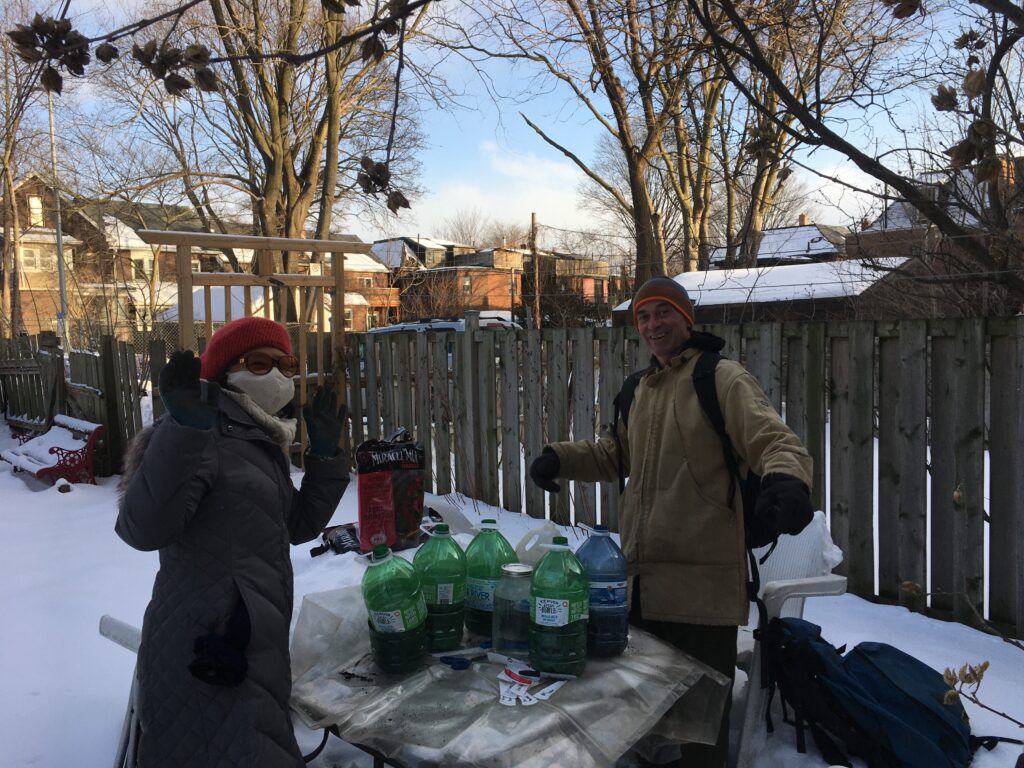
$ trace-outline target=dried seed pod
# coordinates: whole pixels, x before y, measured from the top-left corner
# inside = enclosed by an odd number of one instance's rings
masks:
[[[22,25],[17,25],[16,29],[7,32],[8,37],[14,42],[16,46],[22,46],[32,48],[36,47],[38,41],[36,32],[32,28]]]
[[[179,96],[183,94],[192,87],[191,82],[181,75],[173,72],[163,78],[164,85],[168,93],[173,96]]]
[[[202,67],[194,70],[194,77],[196,86],[202,91],[207,92],[214,92],[218,91],[220,86],[219,79],[214,71],[208,67]]]
[[[390,171],[388,167],[385,163],[380,162],[374,164],[373,170],[369,172],[370,177],[378,187],[382,189],[387,186],[390,180]]]
[[[185,48],[181,55],[182,61],[187,65],[197,70],[209,63],[210,53],[209,49],[205,46],[197,44],[191,44]]]
[[[969,140],[965,139],[944,151],[950,158],[950,164],[952,168],[957,169],[966,167],[977,158],[977,148]]]
[[[360,56],[361,60],[378,62],[382,59],[386,51],[385,46],[378,36],[373,36],[363,41],[360,50]]]
[[[892,3],[893,10],[892,12],[895,19],[906,19],[918,12],[921,8],[921,4],[920,0],[903,0],[905,1]]]
[[[40,83],[45,92],[61,94],[63,82],[61,75],[51,65],[44,68],[40,78]]]
[[[976,180],[980,183],[994,183],[998,181],[1002,174],[1003,170],[1003,164],[1001,160],[994,156],[987,156],[978,162],[974,168],[974,173]],[[954,493],[954,500],[959,492],[962,498],[962,491],[958,488]],[[961,501],[955,501],[959,505]]]
[[[108,64],[119,57],[119,51],[114,45],[108,42],[104,42],[97,47],[95,51],[95,55],[98,60],[103,63]]]
[[[973,121],[968,130],[968,138],[977,145],[987,145],[995,140],[997,133],[997,127],[994,121],[984,118],[980,118]]]
[[[388,194],[387,206],[393,213],[397,214],[399,209],[404,208],[411,208],[410,204],[408,200],[402,192],[398,190],[393,190]]]
[[[940,84],[937,89],[936,93],[931,96],[931,102],[936,110],[941,112],[955,110],[958,105],[957,93],[954,88]]]
[[[132,56],[141,64],[145,67],[150,67],[156,54],[157,45],[155,40],[151,40],[141,46],[137,44],[133,45]]]
[[[963,84],[963,91],[968,98],[974,98],[979,96],[984,92],[985,86],[985,72],[980,69],[972,69],[965,77]]]

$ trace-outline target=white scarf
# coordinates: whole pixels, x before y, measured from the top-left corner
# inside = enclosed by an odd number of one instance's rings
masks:
[[[222,389],[222,393],[229,395],[281,448],[288,456],[295,437],[298,421],[294,418],[283,418],[269,414],[253,401],[251,397],[244,393],[226,389]]]

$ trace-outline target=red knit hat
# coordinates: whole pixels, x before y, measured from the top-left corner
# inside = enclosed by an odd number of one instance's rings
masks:
[[[259,347],[268,346],[276,348],[287,354],[292,354],[291,340],[285,326],[263,317],[251,316],[232,321],[220,328],[211,338],[201,358],[201,378],[211,381],[218,379],[246,352]]]
[[[634,296],[631,305],[634,318],[634,325],[636,325],[636,313],[643,304],[653,301],[664,301],[676,308],[689,322],[691,326],[695,323],[693,305],[685,289],[676,281],[667,277],[659,276],[650,279],[643,284]]]

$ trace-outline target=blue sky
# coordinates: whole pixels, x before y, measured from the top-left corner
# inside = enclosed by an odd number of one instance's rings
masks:
[[[461,92],[460,105],[443,109],[427,99],[420,100],[422,128],[428,144],[420,154],[424,195],[398,217],[392,218],[384,230],[353,219],[344,220],[342,227],[369,240],[396,234],[428,236],[437,234],[444,219],[460,210],[477,209],[491,219],[529,224],[531,211],[537,213],[539,223],[568,229],[595,230],[598,226],[590,214],[579,209],[576,191],[584,176],[578,168],[534,133],[519,116],[520,111],[587,161],[591,158],[603,129],[584,113],[576,110],[573,98],[555,90],[520,103],[491,101],[479,77],[466,65],[452,59],[444,63],[445,74]],[[869,204],[860,196],[798,170],[812,191],[818,222],[850,225],[868,212]],[[820,151],[809,160],[817,169],[861,186],[872,186],[872,181],[848,162]],[[108,0],[75,0],[70,14],[83,19],[85,27],[109,27],[97,20],[114,5]],[[515,91],[524,73],[511,74],[499,63],[488,67],[493,87],[509,92]],[[139,0],[124,0],[129,5]]]

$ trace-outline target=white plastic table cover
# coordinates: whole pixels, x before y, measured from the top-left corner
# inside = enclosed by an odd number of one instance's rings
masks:
[[[584,674],[562,686],[551,698],[531,706],[503,706],[498,703],[500,665],[478,661],[467,670],[455,671],[440,663],[431,663],[421,671],[402,676],[379,672],[370,657],[366,612],[358,586],[305,595],[292,640],[293,709],[309,727],[334,727],[344,740],[376,749],[388,759],[407,766],[477,766],[521,768],[610,766],[642,738],[641,753],[650,754],[668,744],[688,742],[714,743],[730,684],[726,677],[647,633],[631,627],[627,651],[614,659],[588,659]]]

